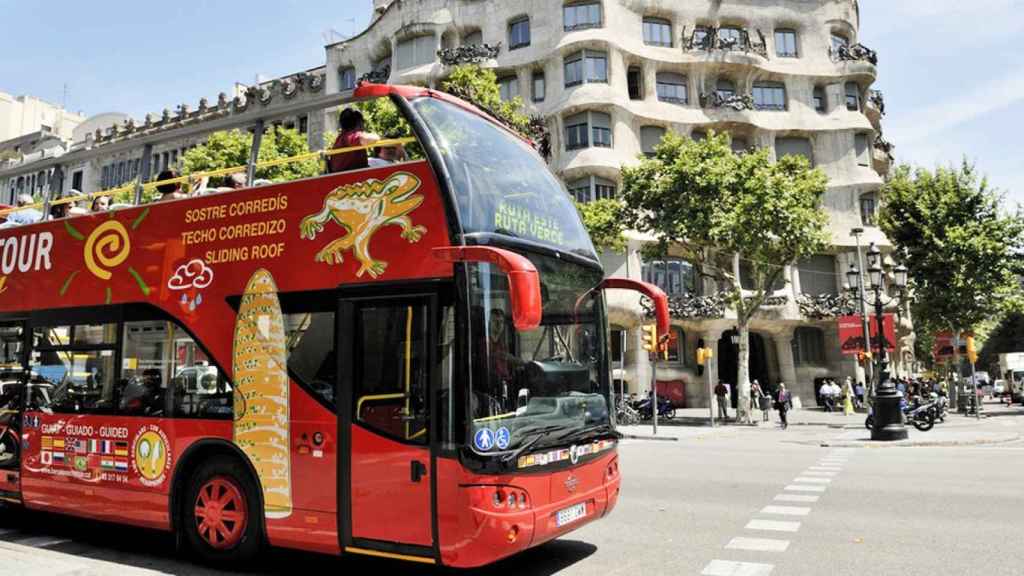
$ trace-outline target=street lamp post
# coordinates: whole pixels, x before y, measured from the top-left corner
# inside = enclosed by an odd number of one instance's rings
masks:
[[[874,294],[873,301],[869,303],[867,294],[851,285],[850,289],[865,307],[869,305],[874,307],[877,325],[877,382],[873,399],[874,421],[872,432],[872,440],[888,441],[906,439],[908,434],[903,422],[901,407],[901,397],[889,376],[884,327],[884,305],[897,303],[902,298],[907,282],[907,269],[902,265],[897,266],[893,271],[895,285],[898,291],[898,296],[888,299],[883,298],[884,284],[884,276],[883,263],[880,251],[873,242],[868,250],[868,273],[871,290]],[[860,270],[851,270],[850,275],[860,274]]]
[[[851,233],[856,239],[857,254],[856,275],[848,273],[849,285],[858,287],[862,294],[865,293],[865,287],[863,275],[864,265],[860,239],[864,231],[863,227],[852,228]],[[870,337],[869,324],[869,320],[867,312],[867,305],[864,299],[861,299],[860,305],[862,324],[862,329],[865,351],[869,351],[872,349]],[[869,362],[864,366],[867,392],[866,396],[870,399],[874,388],[874,376],[871,363]]]

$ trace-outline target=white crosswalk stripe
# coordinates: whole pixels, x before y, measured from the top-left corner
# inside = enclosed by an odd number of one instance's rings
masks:
[[[807,483],[828,484],[832,482],[832,478],[814,477],[806,477],[802,476],[794,479],[793,482],[798,483]]]
[[[837,475],[838,470],[818,470],[810,469],[803,472],[802,475],[807,476],[819,476],[828,477]]]
[[[774,497],[774,501],[785,502],[814,503],[818,501],[820,497],[816,495],[790,494],[780,494]]]
[[[763,508],[760,513],[763,514],[770,514],[788,516],[807,516],[812,509],[808,507],[784,506],[774,506],[770,505]]]
[[[801,525],[801,522],[791,521],[763,520],[758,519],[752,519],[744,528],[751,530],[773,531],[784,532],[798,532]]]
[[[704,569],[701,573],[702,576],[770,576],[775,566],[770,564],[728,561],[723,560],[712,560]]]
[[[782,552],[787,551],[790,541],[786,540],[739,537],[734,537],[726,546],[727,549],[763,552]]]
[[[786,491],[807,492],[826,492],[826,486],[816,485],[794,484],[792,485],[788,485],[784,488]]]

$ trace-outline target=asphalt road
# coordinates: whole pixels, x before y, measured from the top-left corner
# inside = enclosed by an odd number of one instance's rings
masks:
[[[831,448],[818,445],[849,431],[809,426],[781,430],[760,428],[686,429],[678,441],[625,440],[620,448],[624,485],[621,503],[609,518],[585,527],[565,538],[473,574],[559,575],[594,574],[703,574],[711,576],[915,574],[953,574],[1018,575],[1024,573],[1024,442],[980,446],[880,448]],[[38,549],[41,563],[51,556],[64,565],[90,561],[79,574],[131,576],[138,569],[178,575],[224,575],[175,556],[172,540],[164,534],[50,515],[0,510],[0,575],[20,573],[5,568],[6,542]],[[365,558],[336,558],[275,549],[261,562],[259,574],[295,574],[297,566],[307,573],[357,573],[368,570],[402,574],[446,574],[458,572]],[[1024,432],[1024,410],[1003,411],[977,425],[983,430]],[[53,572],[37,566],[34,574],[63,573],[55,562]],[[974,425],[955,415],[949,425]]]

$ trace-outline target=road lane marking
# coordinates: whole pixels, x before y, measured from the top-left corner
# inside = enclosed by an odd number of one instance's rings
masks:
[[[798,477],[793,480],[794,483],[811,483],[828,484],[832,482],[832,478],[807,477]]]
[[[826,466],[818,465],[808,466],[808,470],[822,471],[835,472],[841,471],[842,467],[834,465],[824,465]]]
[[[816,495],[786,494],[779,494],[774,497],[774,501],[787,502],[814,503],[818,501],[820,497]]]
[[[752,519],[745,527],[745,529],[752,530],[772,531],[783,532],[789,532],[794,533],[799,531],[801,523],[796,521],[786,521],[768,520]]]
[[[795,485],[788,485],[784,488],[786,491],[811,492],[826,492],[826,486],[814,485]]]
[[[727,549],[765,552],[782,552],[786,551],[790,543],[788,540],[767,539],[757,538],[735,537],[726,546]]]
[[[831,477],[837,475],[838,471],[830,470],[832,471],[814,470],[807,470],[801,473],[801,475],[806,476],[810,476]]]
[[[13,542],[19,545],[37,548],[45,548],[69,542],[71,540],[60,538],[56,538],[48,536],[39,536]]]
[[[774,565],[768,564],[741,562],[718,560],[712,560],[704,569],[701,573],[702,576],[768,576],[773,572]]]
[[[821,464],[829,465],[827,464],[842,465],[848,463],[848,459],[840,459],[831,458],[827,459],[823,459],[818,462]]]
[[[812,509],[808,507],[784,506],[776,506],[770,505],[765,507],[759,512],[762,514],[771,514],[789,516],[807,516]]]

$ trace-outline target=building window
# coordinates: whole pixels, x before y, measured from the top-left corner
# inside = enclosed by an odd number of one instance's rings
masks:
[[[608,78],[607,71],[607,53],[585,50],[569,56],[565,61],[565,86],[568,87],[584,83],[607,82]]]
[[[775,140],[776,158],[780,160],[786,156],[801,156],[807,159],[810,165],[814,165],[812,144],[808,138],[798,137],[780,137]]]
[[[854,82],[849,82],[845,84],[846,106],[849,111],[860,111],[860,88],[858,84]]]
[[[655,285],[662,289],[667,295],[676,297],[680,296],[697,294],[697,276],[694,268],[690,263],[679,259],[670,259],[666,260],[656,260],[644,263],[642,267],[642,277],[644,281]]]
[[[825,89],[820,86],[816,86],[813,91],[813,97],[815,110],[820,113],[827,113],[827,99]]]
[[[308,129],[309,119],[308,115],[304,115],[299,118],[299,132],[302,134],[308,134]]]
[[[563,10],[564,22],[564,31],[570,31],[601,27],[602,23],[601,6],[599,2],[592,2],[590,3],[579,3],[564,6]]]
[[[724,26],[719,29],[718,35],[720,40],[726,45],[740,45],[742,37],[742,32],[739,28]]]
[[[356,83],[356,71],[354,67],[348,66],[350,67],[342,67],[338,69],[339,79],[339,87],[340,91],[345,91],[354,90]]]
[[[716,92],[718,93],[719,97],[725,99],[733,97],[735,94],[735,85],[731,80],[724,78],[719,78],[716,83]]]
[[[858,166],[870,166],[869,145],[869,137],[867,134],[861,133],[855,135],[855,148]]]
[[[664,360],[670,363],[682,363],[686,357],[685,350],[685,333],[682,328],[673,326],[670,330],[668,340],[666,343],[667,358]]]
[[[436,55],[436,41],[434,35],[424,35],[400,41],[397,46],[397,65],[398,69],[404,69],[434,62]]]
[[[837,52],[842,48],[847,48],[849,45],[849,39],[844,34],[838,33],[833,32],[831,36],[831,46],[833,52]]]
[[[795,364],[802,365],[810,364],[815,365],[824,365],[826,361],[824,341],[824,333],[820,328],[802,326],[795,329],[792,345],[794,360]]]
[[[838,295],[835,257],[831,255],[815,255],[798,261],[797,267],[800,283],[800,292],[811,296]]]
[[[508,102],[516,98],[520,95],[519,90],[518,76],[511,75],[513,76],[506,76],[498,79],[500,97],[502,101]]]
[[[531,97],[534,102],[541,102],[545,100],[546,94],[546,79],[543,71],[533,72],[531,87]]]
[[[627,82],[629,97],[632,100],[643,100],[643,80],[642,69],[638,67],[630,67],[627,72]]]
[[[655,46],[672,47],[672,30],[671,23],[667,20],[656,18],[643,18],[643,35],[645,44]]]
[[[756,290],[756,284],[754,275],[755,271],[749,260],[741,258],[739,268],[741,288],[745,290]],[[772,287],[765,289],[770,292],[781,290],[785,287],[785,280],[784,275],[780,273]],[[768,266],[763,266],[761,271],[764,275],[763,282],[767,282],[768,278],[774,271],[768,268]]]
[[[786,102],[786,90],[784,84],[774,83],[756,83],[753,87],[752,94],[756,110],[781,111],[785,111],[787,107]]]
[[[566,150],[574,150],[589,147],[589,141],[588,114],[585,112],[565,118],[565,143]]]
[[[874,193],[870,193],[860,196],[860,208],[862,224],[866,226],[873,226],[876,224],[877,208],[877,195]]]
[[[478,30],[467,34],[462,38],[462,45],[470,46],[475,45],[482,45],[483,41],[482,32]]]
[[[594,176],[588,176],[568,183],[567,188],[571,196],[579,203],[586,203],[594,200],[607,199],[611,199],[615,197],[617,192],[617,186],[615,182]]]
[[[656,88],[659,101],[681,104],[686,104],[688,101],[687,78],[679,74],[666,72],[659,72],[656,78],[657,83]]]
[[[84,175],[82,169],[77,171],[73,172],[72,177],[71,188],[74,190],[82,191],[83,179]]]
[[[623,361],[623,346],[624,336],[627,331],[620,327],[612,327],[610,330],[610,341],[611,355],[610,360],[617,365]]]
[[[611,148],[613,144],[612,141],[611,118],[609,114],[601,112],[590,112],[590,121],[592,128],[592,141],[594,146]]]
[[[512,50],[530,45],[531,41],[530,32],[530,23],[528,17],[524,16],[511,21],[508,26],[509,42],[509,49]]]
[[[709,33],[709,28],[705,26],[696,26],[692,38],[693,46],[699,46],[703,44]]]
[[[736,154],[742,154],[748,151],[750,148],[749,142],[746,138],[735,136],[731,136],[730,143],[731,150]],[[703,139],[707,136],[705,135],[700,138]]]
[[[699,130],[693,130],[690,135],[690,139],[696,142],[702,141],[706,139],[707,135],[705,131]]]
[[[797,39],[797,35],[795,31],[790,29],[780,29],[775,31],[775,47],[777,56],[780,57],[794,58],[798,57]]]
[[[653,157],[655,154],[655,149],[660,143],[666,132],[665,128],[658,126],[643,126],[640,131],[641,137],[641,145],[643,154],[648,157]]]

